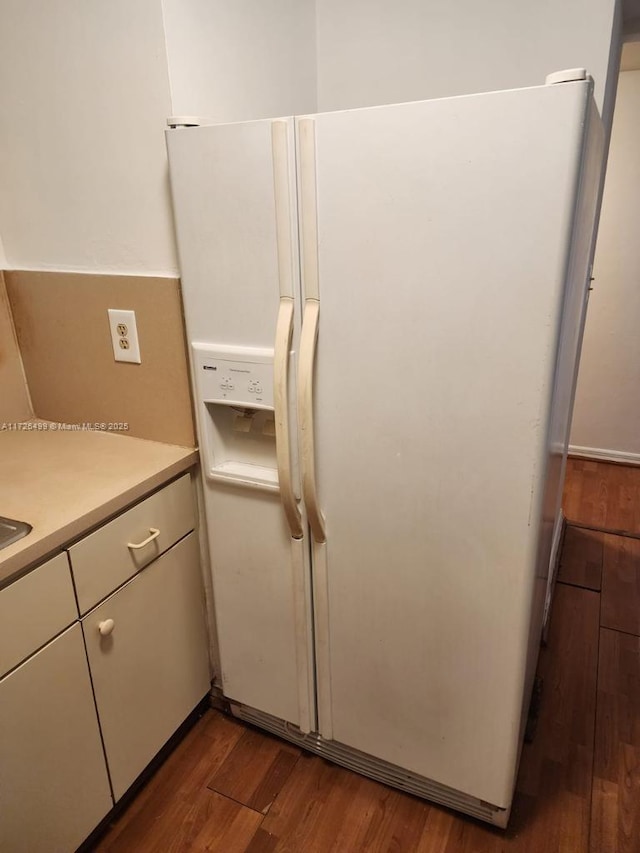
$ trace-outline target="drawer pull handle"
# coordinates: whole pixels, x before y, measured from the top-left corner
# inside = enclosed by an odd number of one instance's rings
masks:
[[[113,619],[107,619],[98,623],[98,629],[101,636],[107,636],[111,634],[114,628],[115,623]]]
[[[160,530],[155,528],[149,528],[150,535],[140,543],[127,543],[127,547],[130,549],[135,550],[143,548],[157,538],[160,534]]]

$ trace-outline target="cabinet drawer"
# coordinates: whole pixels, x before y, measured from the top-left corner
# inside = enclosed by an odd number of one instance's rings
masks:
[[[0,591],[0,677],[54,637],[78,618],[78,613],[66,554],[60,554],[9,585]]]
[[[71,547],[69,551],[80,613],[83,614],[194,528],[195,524],[195,510],[190,475],[187,474],[130,509]],[[137,548],[131,546],[147,541],[147,545]]]
[[[85,617],[82,623],[108,765],[115,798],[119,799],[210,688],[207,633],[197,537],[193,532],[131,580]]]

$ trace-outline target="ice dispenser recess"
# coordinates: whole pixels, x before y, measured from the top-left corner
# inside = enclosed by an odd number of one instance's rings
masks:
[[[201,421],[204,440],[201,450],[203,467],[206,477],[211,480],[233,482],[272,491],[278,491],[278,481],[275,438],[273,390],[273,349],[199,343],[193,343],[192,348],[196,385],[198,416]]]

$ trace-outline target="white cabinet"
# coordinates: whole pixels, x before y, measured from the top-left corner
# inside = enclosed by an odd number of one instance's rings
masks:
[[[210,689],[210,672],[204,595],[191,479],[188,473],[161,489],[50,560],[0,590],[0,851],[10,853],[70,853],[77,848],[118,800]]]
[[[0,850],[10,853],[66,853],[75,849],[111,809],[112,802],[80,626],[76,623],[0,681]]]
[[[190,533],[83,618],[82,622],[107,760],[115,798],[119,799],[210,688],[210,678],[203,590],[196,533]]]
[[[67,555],[62,553],[44,563],[0,591],[0,678],[71,624],[77,621],[78,613]]]

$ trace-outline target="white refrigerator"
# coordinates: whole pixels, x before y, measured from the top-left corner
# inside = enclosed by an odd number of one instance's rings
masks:
[[[170,129],[167,142],[202,465],[220,666],[219,685],[236,715],[359,772],[501,826],[508,821],[538,650],[554,535],[559,529],[561,487],[588,291],[604,135],[588,77],[580,69],[554,75],[538,87],[306,116]]]

